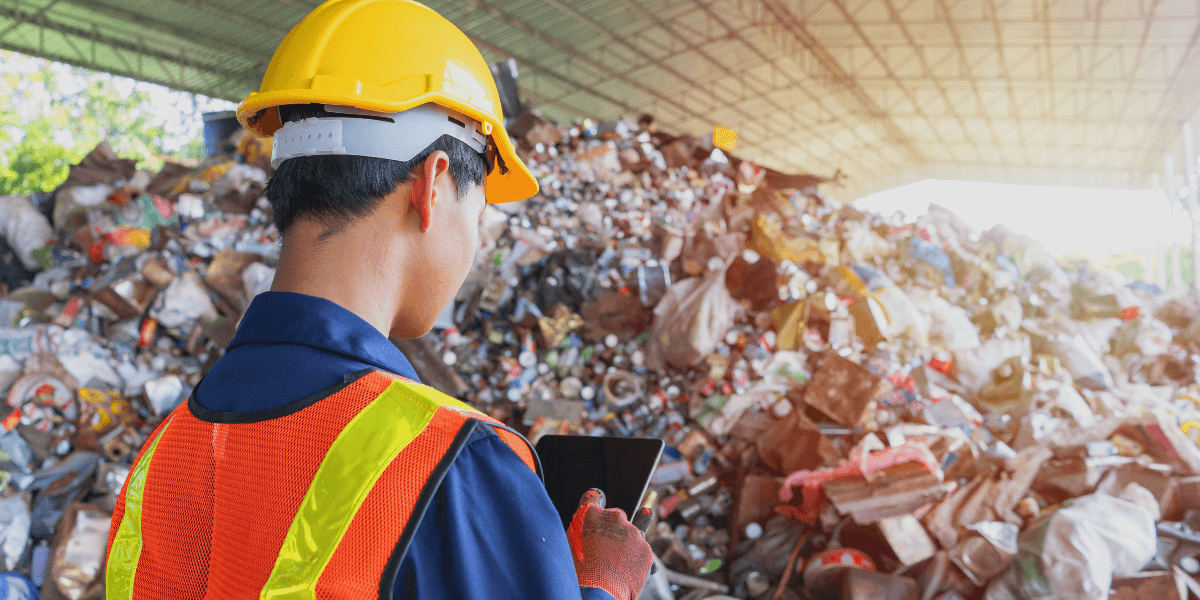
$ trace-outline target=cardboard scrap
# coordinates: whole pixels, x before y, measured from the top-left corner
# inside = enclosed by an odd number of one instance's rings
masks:
[[[1110,600],[1188,600],[1188,590],[1184,580],[1175,573],[1163,571],[1157,572],[1138,573],[1134,575],[1114,578],[1109,596]]]
[[[906,566],[914,565],[934,556],[937,551],[937,547],[917,518],[910,514],[881,519],[877,524],[882,534],[902,564]]]
[[[817,370],[805,393],[804,399],[807,404],[819,410],[841,425],[854,426],[860,421],[878,392],[882,379],[869,371],[864,367],[831,352],[826,354],[821,365]]]
[[[814,469],[836,461],[840,456],[829,439],[799,410],[793,410],[788,416],[776,422],[759,437],[756,442],[763,464],[776,473],[787,474],[803,469]]]
[[[884,519],[909,515],[921,507],[939,500],[947,494],[946,485],[936,476],[917,463],[909,463],[890,469],[873,481],[860,477],[827,482],[822,485],[827,496],[839,513],[850,515],[856,523],[865,524],[877,523]]]

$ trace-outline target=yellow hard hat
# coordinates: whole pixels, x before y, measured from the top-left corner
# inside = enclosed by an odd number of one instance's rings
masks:
[[[469,118],[465,121],[449,117],[450,122],[473,131],[459,139],[490,138],[505,169],[493,168],[486,178],[487,203],[501,203],[526,199],[538,193],[538,182],[517,155],[504,126],[501,102],[488,65],[474,44],[455,25],[424,5],[408,0],[329,0],[313,10],[290,31],[273,54],[259,91],[251,94],[238,106],[237,117],[243,126],[262,137],[273,136],[283,128],[277,107],[300,104],[324,104],[334,112],[357,112],[336,107],[350,107],[369,115],[394,115],[429,103]],[[294,154],[357,154],[336,142],[329,151],[316,148]],[[427,107],[409,114],[424,113],[416,122],[428,122],[437,112]],[[336,128],[337,142],[341,142],[341,125]]]

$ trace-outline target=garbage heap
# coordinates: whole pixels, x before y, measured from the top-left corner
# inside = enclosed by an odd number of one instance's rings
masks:
[[[534,201],[491,207],[483,218],[483,249],[444,326],[430,336],[429,363],[442,362],[446,390],[527,431],[531,441],[546,433],[660,437],[668,443],[647,498],[660,518],[648,537],[662,564],[643,598],[1016,598],[1098,598],[1182,590],[1200,570],[1200,512],[1200,425],[1195,360],[1200,304],[1081,265],[1060,265],[1037,241],[999,227],[978,233],[941,206],[916,219],[867,213],[823,195],[838,179],[782,174],[716,149],[706,139],[667,136],[650,119],[558,126],[527,113],[512,129],[543,190]]]
[[[751,598],[916,599],[1187,598],[1200,563],[1200,388],[1196,381],[1200,304],[1078,265],[1066,270],[1036,241],[999,227],[979,234],[940,206],[917,219],[866,213],[824,195],[839,179],[783,174],[717,149],[707,140],[658,132],[652,119],[557,125],[531,111],[509,128],[543,188],[536,199],[486,209],[475,267],[432,334],[417,340],[395,340],[425,381],[537,438],[548,433],[658,437],[668,444],[646,498],[658,517],[647,536],[661,563],[641,596],[646,599]],[[101,143],[53,193],[1,198],[0,388],[9,399],[0,413],[4,490],[0,495],[0,554],[10,597],[102,598],[104,553],[113,504],[140,446],[221,355],[250,299],[270,286],[279,246],[262,190],[269,175],[269,147],[239,131],[232,144],[238,150],[193,168],[170,164],[156,175],[138,170]]]
[[[112,512],[133,460],[149,435],[168,413],[187,399],[193,387],[221,355],[251,297],[270,287],[278,251],[268,203],[261,198],[267,178],[269,147],[241,132],[238,156],[220,156],[195,169],[171,163],[157,173],[136,170],[136,161],[121,159],[103,142],[71,169],[67,181],[53,192],[0,198],[0,391],[7,399],[0,412],[0,572],[0,600],[45,599],[103,599],[104,560]]]

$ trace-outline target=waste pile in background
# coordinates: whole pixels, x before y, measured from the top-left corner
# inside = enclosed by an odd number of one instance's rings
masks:
[[[649,494],[659,518],[650,540],[663,565],[644,598],[1036,598],[1106,598],[1111,590],[1140,597],[1167,586],[1183,599],[1200,565],[1200,469],[1200,392],[1195,373],[1200,304],[1081,267],[1067,271],[1036,241],[999,227],[979,233],[936,204],[918,219],[866,213],[821,194],[822,177],[780,174],[725,153],[706,140],[657,133],[651,119],[557,126],[528,113],[511,129],[543,189],[538,199],[486,210],[477,264],[439,328],[425,339],[430,370],[445,372],[448,391],[527,431],[531,441],[546,433],[662,437],[669,443]]]
[[[532,442],[545,433],[661,437],[668,443],[647,498],[659,518],[647,537],[661,563],[642,598],[1026,599],[1185,598],[1200,587],[1200,389],[1196,376],[1200,304],[1084,267],[1065,269],[1036,241],[999,227],[980,233],[937,205],[918,219],[865,213],[820,192],[838,179],[778,173],[714,148],[710,140],[659,133],[651,118],[558,126],[530,111],[509,128],[543,190],[535,199],[486,209],[476,263],[456,300],[424,339],[395,340],[426,382],[526,432]],[[270,149],[239,132],[235,153],[191,169],[171,164],[158,174],[141,172],[101,144],[54,193],[1,199],[0,385],[9,399],[0,413],[4,492],[0,496],[0,590],[41,589],[45,598],[101,598],[106,530],[116,497],[142,442],[222,354],[251,298],[270,287],[279,247],[263,192]]]
[[[277,236],[263,192],[267,179],[261,142],[244,138],[237,155],[221,155],[194,169],[170,163],[157,174],[136,170],[134,161],[121,159],[103,142],[71,169],[66,183],[50,193],[0,199],[0,390],[6,399],[0,412],[0,551],[0,599],[42,598],[103,599],[103,570],[112,511],[137,452],[160,420],[186,399],[203,374],[220,358],[251,298],[270,287],[278,254]]]

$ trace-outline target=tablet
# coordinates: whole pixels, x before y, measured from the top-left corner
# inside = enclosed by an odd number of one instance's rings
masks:
[[[606,508],[621,508],[631,520],[636,514],[665,445],[661,439],[550,435],[544,435],[537,441],[536,450],[541,462],[546,488],[565,528],[569,526],[584,493],[592,487],[604,491],[606,498]]]

